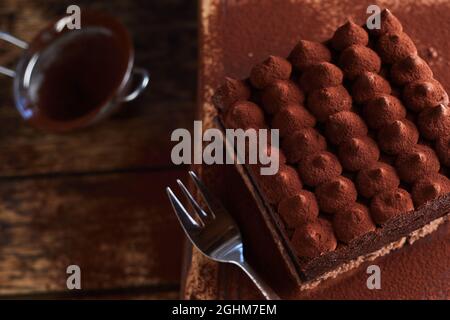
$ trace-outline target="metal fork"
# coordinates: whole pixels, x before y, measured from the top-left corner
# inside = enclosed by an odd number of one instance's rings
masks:
[[[267,300],[280,300],[279,296],[264,282],[247,262],[244,257],[244,250],[241,234],[237,225],[231,216],[214,196],[207,189],[194,172],[189,171],[190,176],[194,182],[209,210],[209,213],[201,207],[181,181],[177,180],[179,186],[195,212],[197,220],[187,210],[169,187],[166,189],[169,199],[176,214],[187,236],[196,248],[200,250],[204,255],[215,261],[234,264],[240,267],[250,278],[255,284]]]

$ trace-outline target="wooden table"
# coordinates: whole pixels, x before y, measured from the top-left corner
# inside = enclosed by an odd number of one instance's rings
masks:
[[[23,122],[13,106],[11,80],[5,77],[0,78],[0,297],[61,298],[177,298],[179,290],[183,236],[166,199],[164,187],[185,174],[186,168],[173,166],[170,161],[170,133],[177,127],[191,128],[194,116],[197,62],[196,21],[196,4],[182,0],[160,1],[130,0],[96,1],[50,0],[2,0],[0,4],[0,28],[28,41],[52,19],[65,12],[66,7],[71,4],[91,6],[109,11],[120,18],[130,28],[137,51],[136,63],[150,70],[152,80],[149,88],[141,98],[130,104],[110,119],[92,128],[65,135],[52,135],[35,130]],[[80,265],[82,273],[82,291],[69,291],[66,287],[66,267],[72,264]],[[20,52],[2,43],[0,47],[0,64],[13,66]]]

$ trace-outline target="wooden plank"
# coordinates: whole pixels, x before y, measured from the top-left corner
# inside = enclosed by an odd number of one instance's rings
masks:
[[[170,153],[172,145],[170,141],[171,132],[176,128],[193,126],[189,113],[192,108],[191,103],[160,103],[156,105],[141,106],[140,110],[136,110],[136,115],[129,118],[119,117],[113,118],[93,128],[65,135],[53,135],[39,132],[22,122],[11,108],[0,108],[0,176],[25,176],[39,174],[66,172],[106,171],[133,168],[140,168],[163,167],[171,166]],[[152,110],[144,111],[145,107]]]
[[[169,157],[171,148],[170,135],[174,129],[181,127],[191,129],[194,115],[195,103],[196,69],[196,42],[195,7],[180,0],[175,0],[163,5],[144,1],[115,1],[96,2],[94,6],[98,9],[107,9],[123,20],[132,33],[136,48],[136,63],[148,69],[151,73],[151,84],[146,93],[135,102],[128,104],[114,117],[95,127],[66,135],[54,135],[35,130],[22,121],[13,106],[11,80],[0,76],[0,176],[33,175],[60,172],[79,172],[112,170],[133,168],[170,166],[171,162]],[[10,32],[26,40],[30,40],[36,32],[57,16],[65,12],[66,6],[70,4],[91,5],[90,1],[43,1],[5,0],[0,3],[0,20],[2,29]],[[0,64],[12,64],[20,53],[1,43],[0,48]]]
[[[141,286],[178,286],[180,275],[182,232],[166,198],[164,187],[167,183],[185,175],[183,170],[118,174],[108,174],[92,176],[79,175],[34,179],[19,179],[0,183],[0,295],[10,295],[66,291],[66,267],[72,264],[79,265],[82,271],[82,289],[87,290],[101,290]]]

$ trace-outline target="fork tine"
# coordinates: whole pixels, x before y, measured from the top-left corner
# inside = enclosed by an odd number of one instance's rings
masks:
[[[204,211],[188,190],[181,180],[178,179],[177,182],[185,196],[192,206],[196,212],[202,222],[204,223],[206,222],[202,219],[208,217],[208,213]]]
[[[200,229],[200,225],[195,221],[182,204],[179,199],[178,199],[170,188],[171,187],[167,187],[166,189],[169,199],[174,210],[179,220],[188,236],[190,232]]]
[[[225,210],[220,203],[208,190],[208,189],[193,171],[189,171],[189,174],[205,200],[206,203],[210,211],[212,216],[215,217],[215,214],[220,211],[226,212]]]

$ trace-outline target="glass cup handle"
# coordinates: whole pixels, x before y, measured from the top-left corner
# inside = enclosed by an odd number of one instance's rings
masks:
[[[149,83],[150,78],[149,74],[147,70],[142,68],[134,68],[132,71],[132,76],[140,76],[141,78],[140,84],[130,93],[121,99],[122,102],[129,102],[134,100],[142,93]]]
[[[23,49],[27,49],[29,45],[25,42],[13,36],[8,33],[0,31],[0,39],[12,44],[18,47]],[[15,71],[2,66],[0,66],[0,74],[3,74],[12,78],[14,78],[16,74],[16,72]]]

